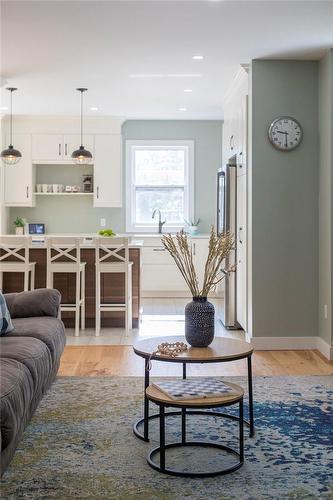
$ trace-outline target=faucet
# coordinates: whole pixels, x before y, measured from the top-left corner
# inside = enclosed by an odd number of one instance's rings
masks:
[[[152,214],[152,219],[156,218],[155,217],[156,211],[159,215],[158,226],[158,233],[161,234],[162,234],[162,228],[163,226],[166,222],[166,220],[162,221],[161,218],[161,213],[160,209],[155,209]]]

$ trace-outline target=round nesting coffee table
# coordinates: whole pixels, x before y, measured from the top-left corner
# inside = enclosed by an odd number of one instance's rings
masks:
[[[145,363],[144,370],[145,375],[144,386],[144,416],[137,421],[133,427],[134,434],[139,438],[145,441],[149,441],[149,420],[159,418],[159,413],[151,415],[149,415],[149,402],[146,392],[150,382],[150,361],[155,360],[166,362],[178,363],[182,363],[183,367],[183,379],[186,379],[186,368],[187,364],[196,363],[213,363],[228,362],[247,358],[248,376],[249,410],[249,420],[244,420],[244,422],[249,428],[250,437],[254,436],[253,394],[252,377],[252,364],[251,357],[253,353],[253,348],[250,343],[243,341],[220,337],[216,337],[210,346],[205,348],[197,348],[189,346],[188,350],[180,354],[176,357],[164,356],[153,354],[159,344],[163,342],[174,343],[178,341],[185,341],[184,337],[178,336],[166,336],[164,337],[150,338],[137,342],[133,347],[135,353],[144,359]],[[180,409],[166,413],[166,416],[177,415],[181,414]],[[238,420],[239,417],[227,414],[222,414],[227,418]],[[208,413],[206,410],[194,410],[198,413]],[[210,411],[209,414],[221,415],[221,413]],[[143,431],[140,429],[143,423]],[[187,413],[191,413],[190,409]]]
[[[222,396],[178,401],[169,397],[155,386],[150,384],[146,391],[146,395],[149,400],[156,404],[159,408],[160,441],[159,446],[150,451],[147,460],[148,464],[154,469],[160,472],[174,476],[187,477],[210,477],[227,474],[237,470],[244,464],[244,432],[243,409],[243,401],[244,391],[240,386],[230,383],[224,383],[232,389],[231,393]],[[207,409],[224,407],[233,405],[239,403],[239,451],[220,443],[208,441],[187,441],[186,436],[186,415],[188,415],[188,409]],[[166,449],[174,448],[189,447],[211,448],[226,452],[237,457],[237,462],[224,468],[212,471],[201,472],[188,472],[172,469],[166,466]],[[165,408],[181,408],[182,422],[181,429],[181,442],[177,442],[166,444],[165,439]],[[159,465],[154,459],[155,455],[159,455]],[[223,418],[223,414],[218,415]]]

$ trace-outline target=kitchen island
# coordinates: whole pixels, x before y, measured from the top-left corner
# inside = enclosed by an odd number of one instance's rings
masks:
[[[95,324],[95,299],[96,295],[95,278],[95,249],[92,243],[91,235],[58,235],[48,235],[49,236],[68,236],[83,237],[81,248],[81,261],[86,263],[85,299],[86,303],[86,328],[93,328]],[[129,259],[133,262],[132,271],[132,310],[133,328],[138,327],[140,314],[141,260],[141,253],[142,241],[129,238]],[[101,298],[103,302],[117,302],[122,303],[124,299],[125,287],[124,274],[102,274],[101,279]],[[42,237],[38,242],[33,242],[30,248],[30,262],[36,262],[35,288],[46,288],[46,246]],[[70,273],[55,273],[54,278],[54,287],[61,292],[63,303],[75,303],[75,275]],[[4,273],[3,280],[3,289],[4,293],[23,291],[23,273]],[[102,317],[101,327],[125,327],[124,312],[103,312]],[[62,312],[62,318],[66,327],[74,327],[74,312]]]

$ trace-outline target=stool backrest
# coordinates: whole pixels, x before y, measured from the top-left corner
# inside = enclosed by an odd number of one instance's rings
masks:
[[[99,265],[104,262],[126,263],[127,265],[129,262],[129,257],[128,238],[124,237],[101,237],[99,238],[95,238],[95,257],[96,269],[98,269]]]
[[[81,259],[80,250],[80,246],[82,242],[82,238],[76,237],[46,237],[47,255],[47,265],[58,264],[63,263],[63,264],[67,263],[76,264],[79,268]]]
[[[27,236],[0,236],[0,262],[8,261],[29,264],[29,248],[31,244],[31,237]]]

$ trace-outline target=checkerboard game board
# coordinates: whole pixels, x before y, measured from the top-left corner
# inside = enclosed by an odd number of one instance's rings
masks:
[[[235,390],[221,380],[207,377],[205,378],[185,379],[160,381],[152,384],[154,386],[171,398],[175,400],[183,400],[207,398],[235,394]]]

